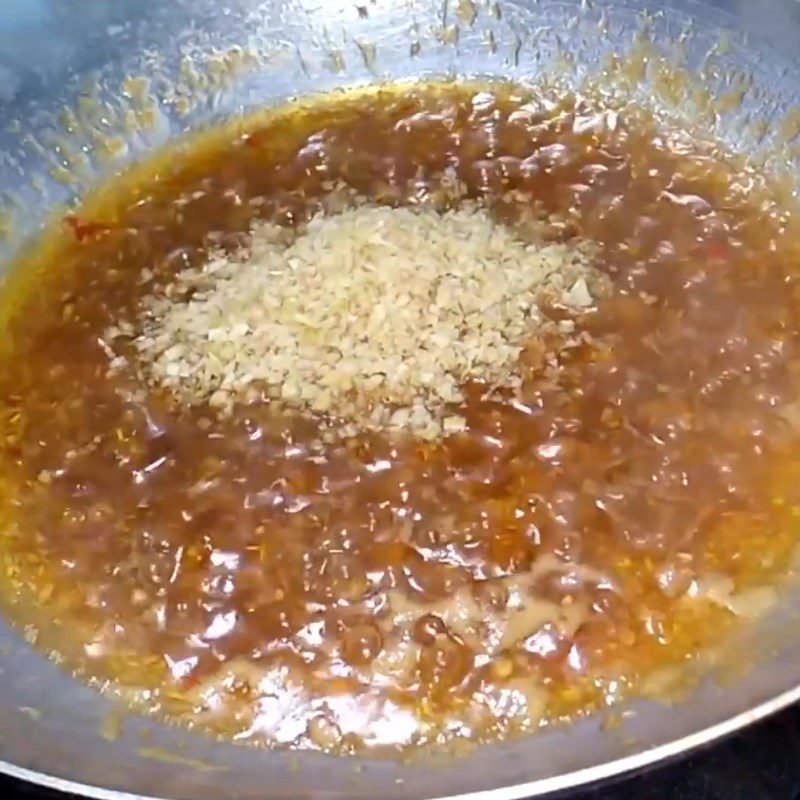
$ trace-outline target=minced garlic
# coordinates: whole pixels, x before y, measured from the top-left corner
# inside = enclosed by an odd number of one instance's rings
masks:
[[[477,204],[468,204],[442,213],[430,207],[400,208],[362,204],[333,215],[316,215],[296,234],[267,221],[255,225],[248,247],[235,255],[217,254],[201,268],[182,271],[166,289],[147,298],[140,312],[140,331],[134,342],[142,371],[149,382],[169,387],[181,400],[191,403],[209,402],[225,413],[238,401],[259,395],[333,422],[344,435],[363,430],[410,429],[422,438],[433,439],[463,431],[466,424],[460,410],[463,384],[473,380],[510,388],[520,385],[519,358],[523,346],[540,336],[548,323],[539,306],[546,296],[580,313],[592,305],[593,272],[584,249],[570,244],[526,243]]]

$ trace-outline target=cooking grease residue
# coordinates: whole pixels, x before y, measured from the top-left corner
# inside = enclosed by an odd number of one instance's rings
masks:
[[[756,615],[775,599],[769,584],[788,568],[799,513],[800,237],[793,212],[780,208],[747,169],[679,131],[662,130],[642,112],[607,110],[570,96],[555,101],[513,86],[450,84],[392,88],[322,98],[212,133],[193,146],[158,157],[88,202],[27,256],[5,296],[0,413],[4,588],[14,614],[41,648],[58,653],[73,670],[155,713],[239,740],[333,750],[495,739],[575,716],[659,685],[659,677],[721,640],[738,616]],[[110,371],[106,329],[135,322],[140,300],[218,247],[237,247],[258,218],[294,225],[342,185],[378,203],[422,203],[444,175],[454,173],[468,196],[499,216],[523,202],[559,222],[541,235],[593,240],[614,288],[575,328],[572,344],[555,361],[525,353],[526,377],[518,391],[496,394],[479,385],[465,386],[464,430],[438,443],[374,433],[323,443],[313,422],[256,402],[221,418],[209,406],[187,408],[136,380],[134,369]]]

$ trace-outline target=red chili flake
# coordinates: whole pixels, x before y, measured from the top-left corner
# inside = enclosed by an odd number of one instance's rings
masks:
[[[179,690],[182,692],[188,692],[195,688],[200,682],[200,677],[195,670],[179,679]]]
[[[268,131],[260,130],[249,132],[243,134],[240,139],[242,146],[249,149],[262,150],[268,145],[270,139],[270,135]]]
[[[85,221],[75,215],[69,214],[64,217],[64,221],[70,228],[78,242],[82,242],[108,232],[111,228],[109,225],[101,223]]]
[[[730,248],[726,243],[718,242],[711,242],[706,245],[705,252],[706,257],[710,260],[725,260],[729,258],[730,254]]]

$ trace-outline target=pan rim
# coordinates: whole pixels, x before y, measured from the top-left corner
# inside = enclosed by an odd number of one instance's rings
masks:
[[[429,796],[426,800],[521,800],[525,798],[541,797],[562,791],[594,784],[666,762],[694,751],[744,729],[800,701],[800,683],[794,687],[737,714],[678,738],[617,759],[552,776],[495,788],[455,794]],[[145,795],[89,784],[28,768],[0,759],[0,774],[38,787],[97,800],[178,800],[173,795]]]

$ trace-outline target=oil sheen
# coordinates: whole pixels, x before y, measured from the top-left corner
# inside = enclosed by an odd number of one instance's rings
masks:
[[[681,131],[666,129],[636,109],[614,110],[574,96],[555,98],[513,86],[450,83],[343,93],[288,106],[209,132],[111,181],[24,255],[2,294],[0,365],[0,485],[3,591],[9,613],[44,652],[57,654],[68,669],[149,712],[236,740],[346,752],[503,738],[587,713],[653,687],[658,676],[715,645],[787,569],[797,541],[800,407],[800,240],[796,218],[745,165]],[[555,220],[553,239],[590,238],[612,286],[553,370],[532,369],[514,396],[487,394],[481,386],[465,387],[466,430],[436,443],[369,433],[320,446],[316,424],[257,402],[241,404],[223,418],[207,406],[185,407],[124,370],[110,371],[103,331],[135,320],[141,299],[216,248],[236,248],[259,218],[292,226],[323,206],[333,187],[345,186],[377,203],[419,203],[445,173],[457,176],[469,198],[500,214],[507,197],[528,198]]]

